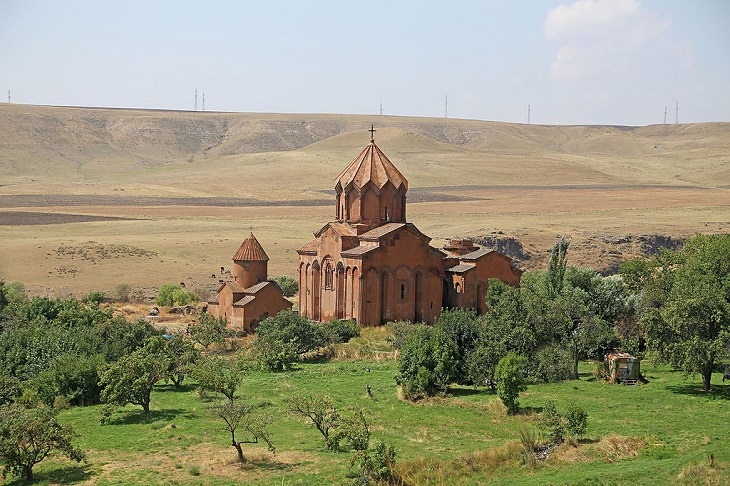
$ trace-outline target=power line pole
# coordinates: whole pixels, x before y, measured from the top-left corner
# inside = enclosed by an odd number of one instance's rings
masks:
[[[531,106],[532,105],[528,104],[527,119],[527,124],[530,124],[531,112]]]
[[[380,103],[380,108],[379,113],[381,117],[383,113],[383,111],[382,100]]]
[[[664,120],[663,124],[666,125],[667,121],[667,107],[665,104],[664,115]]]
[[[205,94],[203,91],[202,96],[202,110],[204,113],[205,109]]]
[[[10,105],[11,101],[11,91],[12,90],[8,89],[8,102]]]
[[[446,95],[445,98],[445,111],[444,118],[448,118],[448,95]]]
[[[198,101],[198,91],[196,87],[195,92],[195,96],[194,111],[197,111]]]
[[[678,114],[678,101],[676,101],[675,114],[675,124],[677,124],[679,123]]]

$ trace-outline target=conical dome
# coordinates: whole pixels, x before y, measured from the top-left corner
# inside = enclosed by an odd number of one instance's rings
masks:
[[[402,187],[407,191],[408,184],[405,178],[394,165],[376,145],[372,140],[354,161],[349,164],[339,175],[336,180],[336,191],[339,193],[351,184],[358,189],[362,189],[369,181],[380,190],[389,182],[399,191]]]
[[[251,232],[248,237],[246,237],[237,251],[233,258],[234,261],[268,261],[269,259],[263,248],[254,235]]]

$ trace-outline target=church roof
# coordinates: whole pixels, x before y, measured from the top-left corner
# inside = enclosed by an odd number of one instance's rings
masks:
[[[268,261],[269,259],[263,248],[254,235],[251,233],[243,242],[233,258],[234,261]]]
[[[447,272],[454,273],[463,273],[468,271],[476,267],[476,266],[477,265],[473,264],[462,263],[462,264],[457,265],[448,269],[447,268]]]
[[[341,236],[357,236],[357,232],[351,225],[339,222],[329,222],[320,229],[313,234],[318,237],[327,229],[330,228],[336,233]]]
[[[476,260],[480,258],[485,255],[494,251],[493,249],[483,248],[474,251],[466,254],[459,257],[461,260],[470,261]]]
[[[234,306],[244,306],[249,303],[255,300],[255,296],[251,295],[246,295],[246,296],[233,303]]]
[[[394,231],[406,226],[406,223],[386,223],[360,235],[360,239],[369,240],[378,239]]]
[[[247,294],[255,294],[266,286],[270,284],[273,284],[273,282],[267,280],[247,288],[243,291]]]
[[[319,240],[317,239],[313,239],[306,244],[298,248],[296,251],[301,254],[304,253],[316,253],[319,247]]]
[[[360,256],[369,252],[374,251],[380,249],[380,246],[374,245],[361,245],[342,252],[341,256],[354,257]]]
[[[351,184],[358,188],[363,188],[369,181],[381,190],[389,181],[398,191],[402,186],[407,191],[408,184],[405,178],[372,140],[357,157],[337,176],[336,183],[336,189],[341,190]]]

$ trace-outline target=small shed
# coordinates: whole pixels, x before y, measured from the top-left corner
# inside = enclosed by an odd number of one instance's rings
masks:
[[[635,384],[640,377],[640,360],[627,353],[621,352],[614,352],[607,355],[606,359],[608,371],[609,383],[616,383]]]

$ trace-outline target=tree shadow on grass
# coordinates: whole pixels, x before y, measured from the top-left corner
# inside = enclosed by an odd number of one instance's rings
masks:
[[[163,384],[159,384],[155,385],[155,391],[164,392],[171,392],[182,393],[189,392],[195,390],[196,386],[191,384],[183,384],[180,388],[176,388],[173,383],[165,383]]]
[[[182,409],[167,409],[163,410],[152,410],[149,414],[145,414],[142,410],[117,411],[109,418],[105,420],[104,425],[121,425],[144,424],[151,424],[160,421],[170,421],[179,417],[185,417],[187,418],[194,417],[188,410]]]
[[[73,484],[88,481],[92,476],[92,472],[88,471],[85,465],[70,465],[68,466],[55,469],[48,471],[34,472],[33,481],[27,481],[22,478],[16,478],[8,482],[2,483],[10,486],[15,486],[33,484],[40,482],[48,484]]]
[[[688,384],[668,385],[667,388],[670,392],[682,394],[708,398],[712,400],[730,400],[730,385],[712,385],[711,391],[703,391],[698,383],[686,383]]]

